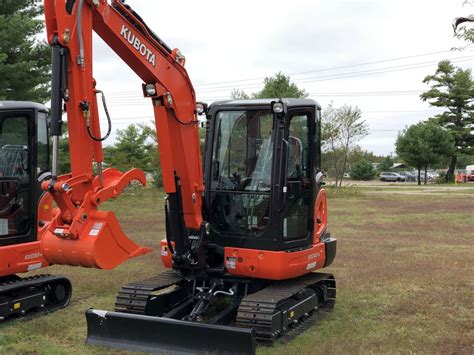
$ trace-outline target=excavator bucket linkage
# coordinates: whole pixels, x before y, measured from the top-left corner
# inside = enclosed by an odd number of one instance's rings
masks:
[[[151,252],[150,248],[140,246],[128,238],[124,232],[113,212],[98,210],[99,205],[105,201],[119,196],[130,182],[135,180],[146,186],[146,180],[144,174],[141,170],[135,169],[122,173],[115,169],[111,168],[103,171],[103,180],[100,187],[98,176],[92,181],[87,177],[76,177],[70,178],[66,176],[56,183],[51,193],[58,206],[64,206],[69,207],[55,213],[53,219],[41,232],[41,253],[50,264],[68,265],[104,269],[113,269],[127,260]],[[82,203],[77,206],[73,203],[76,194],[85,196]],[[63,224],[64,216],[68,216],[70,220],[68,224]],[[50,183],[46,180],[43,189],[47,190]]]

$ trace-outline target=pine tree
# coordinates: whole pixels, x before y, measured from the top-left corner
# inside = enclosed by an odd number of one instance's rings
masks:
[[[471,133],[474,128],[474,84],[470,69],[463,70],[454,66],[448,61],[441,61],[434,75],[430,75],[425,78],[423,82],[431,85],[431,89],[421,95],[421,100],[429,102],[431,106],[445,108],[446,111],[432,118],[432,121],[449,131],[454,139],[454,145],[455,149],[452,154],[449,168],[446,177],[447,181],[453,181],[457,162],[457,156],[462,153],[469,154],[474,153],[474,135]]]
[[[0,2],[0,100],[23,100],[40,102],[45,103],[49,97],[50,67],[50,50],[47,43],[38,39],[38,35],[43,31],[44,21],[41,16],[42,12],[42,7],[38,1],[24,0],[6,0]]]

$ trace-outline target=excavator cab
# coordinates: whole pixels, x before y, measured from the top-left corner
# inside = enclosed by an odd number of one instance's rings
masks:
[[[25,315],[56,310],[67,306],[70,302],[72,289],[70,281],[63,276],[43,275],[38,274],[23,278],[14,274],[36,270],[49,265],[41,253],[39,232],[44,224],[50,220],[52,215],[51,197],[41,190],[41,181],[49,176],[50,156],[48,132],[49,111],[45,106],[36,103],[0,101],[0,321]]]
[[[323,217],[325,204],[315,204],[322,184],[315,179],[320,169],[320,107],[315,101],[307,99],[287,99],[283,100],[246,100],[217,102],[210,106],[208,114],[209,126],[205,156],[206,198],[211,229],[210,244],[222,258],[216,257],[214,267],[223,264],[230,273],[268,279],[283,279],[300,276],[319,265],[330,264],[335,251],[326,229],[326,221]],[[307,265],[292,266],[287,263],[288,251],[310,248],[320,244],[322,251],[318,250],[318,256]],[[281,263],[281,269],[274,267]]]
[[[0,247],[37,241],[37,227],[38,223],[37,204],[42,194],[39,181],[43,176],[48,175],[49,167],[48,109],[44,106],[39,104],[26,102],[0,102]]]

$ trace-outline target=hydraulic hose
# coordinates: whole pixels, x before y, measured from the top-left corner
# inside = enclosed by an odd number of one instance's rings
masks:
[[[82,16],[84,0],[79,0],[78,6],[77,23],[77,28],[79,47],[79,53],[78,64],[80,64],[83,68],[85,64],[84,61],[84,46],[82,30]]]

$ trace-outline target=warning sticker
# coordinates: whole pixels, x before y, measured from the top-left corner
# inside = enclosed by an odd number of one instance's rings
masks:
[[[226,268],[231,269],[235,269],[236,267],[236,258],[232,257],[228,257],[226,261]]]
[[[41,263],[30,264],[28,267],[28,271],[31,271],[39,269],[42,267],[42,263],[40,262]]]
[[[8,219],[0,219],[0,235],[8,235]]]
[[[64,229],[60,228],[56,228],[54,231],[54,234],[57,235],[61,236],[64,232]]]
[[[169,256],[168,255],[168,248],[169,247],[165,246],[161,249],[161,255],[165,257]]]
[[[306,270],[309,270],[315,268],[317,264],[316,262],[312,262],[312,263],[307,264]]]
[[[99,222],[94,224],[90,231],[89,236],[97,236],[99,233],[102,226],[104,224]]]

